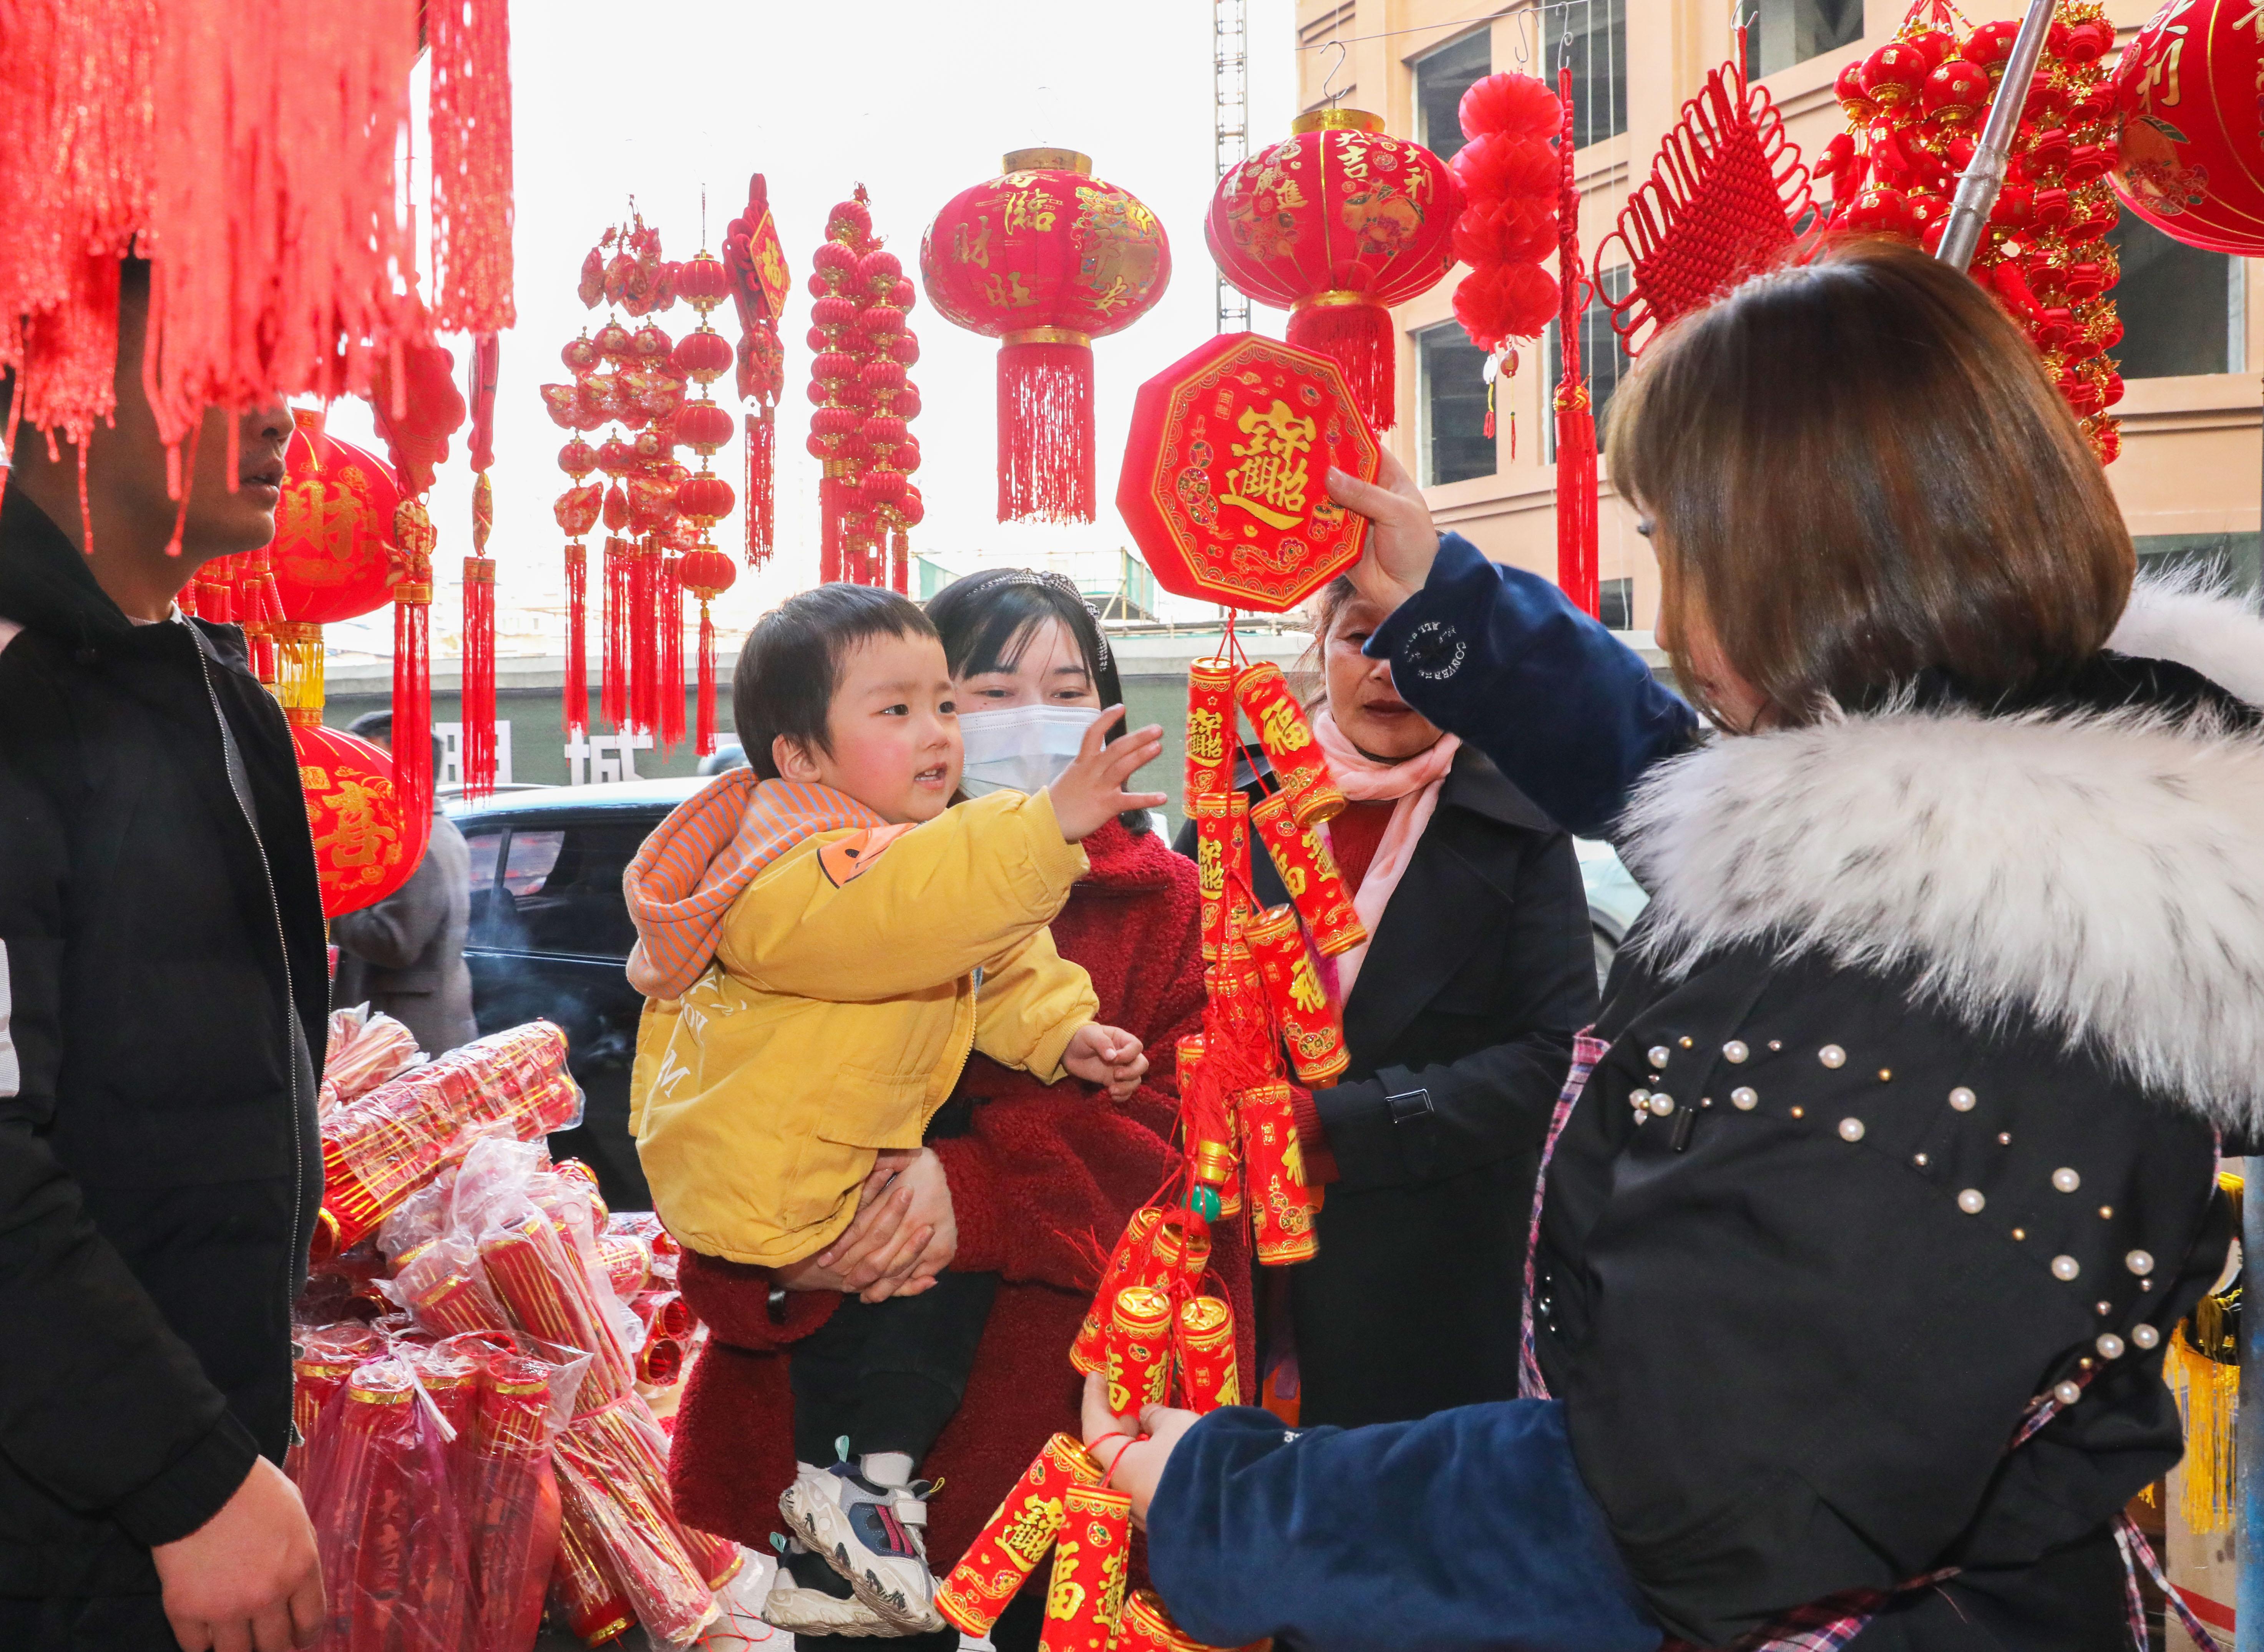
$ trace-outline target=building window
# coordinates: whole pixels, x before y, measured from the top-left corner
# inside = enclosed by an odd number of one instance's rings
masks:
[[[1542,76],[1555,86],[1559,64],[1571,69],[1574,105],[1575,147],[1584,147],[1624,132],[1627,124],[1626,76],[1627,40],[1625,0],[1565,0],[1543,7],[1544,30]]]
[[[2124,380],[2245,371],[2245,292],[2240,259],[2187,247],[2127,211],[2108,236],[2120,253],[2120,277],[2111,292],[2125,335],[2111,352]]]
[[[2198,572],[2209,585],[2245,596],[2253,606],[2264,594],[2264,567],[2260,567],[2260,538],[2257,533],[2229,533],[2211,534],[2138,535],[2134,540],[2140,575]]]
[[[1760,0],[1746,25],[1745,52],[1755,76],[1770,75],[1834,49],[1854,43],[1862,37],[1864,22],[1862,0]]]
[[[1466,141],[1459,121],[1459,103],[1470,84],[1491,73],[1491,33],[1483,30],[1416,59],[1414,67],[1419,141],[1443,161],[1450,159]]]
[[[1617,632],[1632,630],[1632,580],[1630,576],[1600,580],[1599,585],[1599,619],[1607,628]]]
[[[1606,299],[1622,300],[1631,288],[1632,274],[1629,266],[1620,265],[1602,272],[1591,293],[1579,325],[1582,367],[1589,380],[1600,452],[1603,447],[1607,424],[1606,413],[1618,384],[1633,366],[1622,341],[1612,328]],[[1564,366],[1558,325],[1549,325],[1547,357],[1549,377],[1544,395],[1544,408],[1553,409],[1554,388],[1563,378]],[[1546,420],[1550,433],[1548,457],[1554,458],[1554,412]]]
[[[1496,441],[1485,433],[1487,388],[1484,377],[1485,353],[1472,344],[1457,323],[1447,322],[1421,330],[1415,337],[1420,376],[1420,447],[1424,473],[1422,485],[1433,486],[1496,474]]]

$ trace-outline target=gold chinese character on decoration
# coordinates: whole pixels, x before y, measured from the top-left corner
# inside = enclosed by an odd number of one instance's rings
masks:
[[[337,870],[352,871],[379,867],[389,857],[388,852],[398,841],[399,832],[379,817],[372,787],[365,782],[341,776],[335,779],[335,787],[320,799],[331,813],[332,830],[314,839],[314,846]]]
[[[1293,963],[1289,983],[1289,994],[1292,1001],[1298,1008],[1310,1013],[1317,1013],[1326,1007],[1327,997],[1309,956],[1301,956]]]
[[[1199,880],[1199,893],[1205,898],[1215,899],[1224,893],[1223,846],[1214,837],[1199,835],[1197,860]]]
[[[1219,762],[1224,755],[1223,715],[1220,713],[1206,709],[1191,711],[1188,721],[1187,747],[1188,754],[1200,763],[1210,764]]]
[[[953,233],[953,256],[958,263],[984,269],[990,268],[989,243],[990,235],[990,220],[986,215],[976,214],[973,229],[964,221],[954,226]]]
[[[1065,1537],[1056,1545],[1054,1573],[1047,1600],[1047,1616],[1060,1620],[1074,1619],[1089,1593],[1085,1585],[1076,1581],[1077,1557],[1083,1547],[1074,1540]]]
[[[1270,526],[1284,530],[1296,525],[1306,515],[1306,491],[1310,480],[1306,460],[1319,430],[1315,418],[1296,415],[1286,402],[1275,398],[1265,413],[1246,407],[1235,424],[1249,440],[1230,446],[1230,452],[1242,461],[1226,474],[1233,490],[1219,494],[1221,504],[1235,504]]]
[[[1055,226],[1060,199],[1039,186],[1011,192],[1002,199],[1002,228],[1010,235],[1025,228],[1049,233]]]
[[[1027,1498],[1014,1519],[999,1536],[1000,1546],[1033,1567],[1044,1556],[1063,1517],[1063,1503],[1057,1499],[1041,1499],[1034,1496]]]
[[[987,301],[993,306],[1012,307],[1026,307],[1034,301],[1020,272],[1010,272],[1003,276],[994,273],[983,277]]]
[[[1269,700],[1258,719],[1262,741],[1270,750],[1285,752],[1301,750],[1311,743],[1312,736],[1295,703],[1285,697]]]
[[[1308,880],[1303,866],[1293,864],[1282,869],[1282,880],[1288,892],[1293,899],[1303,896],[1306,891]]]

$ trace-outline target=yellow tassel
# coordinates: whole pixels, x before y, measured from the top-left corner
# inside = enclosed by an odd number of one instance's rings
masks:
[[[277,644],[279,682],[276,694],[293,723],[320,724],[326,698],[325,651],[321,625],[295,622],[277,622],[268,627]]]
[[[2233,1438],[2239,1388],[2239,1366],[2212,1359],[2193,1349],[2181,1329],[2173,1338],[2165,1371],[2184,1417],[2187,1448],[2181,1468],[2181,1515],[2188,1526],[2199,1534],[2225,1530],[2231,1520],[2235,1484]],[[2217,1299],[2210,1298],[2196,1309],[2196,1320],[2205,1315],[2221,1325],[2223,1315]]]

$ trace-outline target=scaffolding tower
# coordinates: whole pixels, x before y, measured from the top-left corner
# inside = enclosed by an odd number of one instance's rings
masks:
[[[1220,178],[1248,156],[1245,0],[1214,0],[1215,40],[1215,177]],[[1215,270],[1216,332],[1245,331],[1250,326],[1249,301]]]

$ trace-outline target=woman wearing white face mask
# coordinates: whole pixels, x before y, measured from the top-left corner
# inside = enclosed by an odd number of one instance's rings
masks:
[[[1352,1067],[1337,1085],[1293,1091],[1308,1177],[1324,1186],[1315,1261],[1264,1273],[1260,1319],[1265,1402],[1291,1423],[1348,1426],[1414,1419],[1451,1407],[1513,1396],[1517,1384],[1517,1322],[1502,1307],[1521,1297],[1526,1229],[1540,1152],[1577,1030],[1594,1018],[1597,986],[1585,895],[1571,839],[1484,757],[1421,717],[1396,692],[1390,663],[1361,652],[1385,613],[1339,577],[1317,599],[1314,631],[1324,686],[1311,719],[1347,806],[1325,831],[1371,940],[1333,960]],[[1255,894],[1266,905],[1288,900],[1274,866],[1260,852],[1252,868]]]
[[[1128,1101],[1116,1105],[1073,1084],[1049,1088],[974,1055],[927,1139],[946,1175],[942,1207],[928,1216],[956,1224],[955,1269],[1001,1276],[960,1408],[924,1461],[924,1471],[950,1487],[930,1504],[927,1549],[940,1569],[954,1561],[1051,1434],[1078,1429],[1081,1383],[1066,1359],[1096,1282],[1092,1235],[1114,1234],[1165,1179],[1177,1156],[1168,1139],[1177,1110],[1175,1040],[1200,1030],[1202,996],[1196,870],[1160,839],[1145,811],[1124,815],[1082,841],[1090,867],[1050,927],[1057,952],[1090,975],[1106,1020],[1135,1032],[1150,1054],[1148,1079]],[[954,678],[968,791],[1042,788],[1060,772],[1093,718],[1122,699],[1114,664],[1093,615],[1065,579],[1003,569],[961,578],[927,603]],[[1046,1591],[1042,1576],[1024,1590],[990,1637],[1001,1652],[1035,1647]],[[1222,1231],[1213,1258],[1231,1292],[1238,1325],[1251,1324],[1248,1255]],[[893,1642],[915,1648],[957,1643],[954,1634]],[[885,1253],[889,1235],[867,1235]]]

